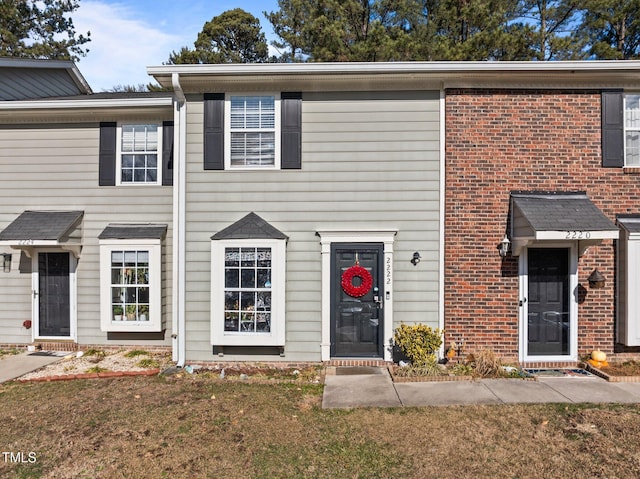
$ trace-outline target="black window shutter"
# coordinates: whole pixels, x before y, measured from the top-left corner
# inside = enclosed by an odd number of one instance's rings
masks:
[[[611,90],[609,91],[602,91],[602,151],[603,155],[602,164],[603,167],[624,167],[624,131],[623,92],[620,90]]]
[[[173,186],[173,155],[174,121],[164,121],[162,125],[162,185],[167,186]]]
[[[115,186],[116,182],[116,135],[117,123],[113,122],[101,122],[99,126],[100,127],[99,150],[99,186]]]
[[[204,170],[224,170],[224,94],[216,93],[205,93],[204,98]]]
[[[301,92],[283,92],[281,95],[281,169],[301,169],[301,150],[302,96]]]

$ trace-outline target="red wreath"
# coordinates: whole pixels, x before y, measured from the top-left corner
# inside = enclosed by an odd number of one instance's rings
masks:
[[[371,289],[373,282],[372,277],[368,270],[356,264],[343,272],[341,280],[341,285],[345,293],[353,297],[361,297],[367,294]],[[354,286],[353,281],[353,277],[360,277],[361,282],[360,286]]]

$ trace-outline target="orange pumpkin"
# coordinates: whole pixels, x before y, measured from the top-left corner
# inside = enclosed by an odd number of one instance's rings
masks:
[[[605,353],[600,350],[593,350],[591,354],[591,359],[601,362],[606,360],[606,353]]]
[[[602,362],[594,359],[589,359],[587,362],[592,366],[596,368],[598,368],[602,367]]]

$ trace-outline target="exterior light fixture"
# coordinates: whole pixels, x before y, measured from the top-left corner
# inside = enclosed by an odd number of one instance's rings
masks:
[[[588,278],[590,288],[595,289],[599,289],[604,288],[606,279],[596,268],[591,274]]]
[[[498,245],[498,247],[499,253],[502,258],[506,257],[509,251],[510,247],[510,243],[511,243],[506,234],[502,240]]]
[[[419,252],[414,252],[413,255],[412,259],[409,261],[415,266],[420,262],[421,258]]]
[[[12,255],[7,253],[3,253],[1,254],[2,258],[2,262],[3,272],[8,273],[10,272],[11,268]]]

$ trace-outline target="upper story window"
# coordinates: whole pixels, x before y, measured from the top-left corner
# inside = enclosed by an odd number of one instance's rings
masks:
[[[625,140],[625,166],[636,167],[640,167],[640,94],[625,94],[624,120]]]
[[[120,184],[159,184],[162,168],[159,168],[159,153],[161,149],[161,127],[156,124],[122,124],[119,129],[119,144],[118,167]]]
[[[280,137],[279,132],[280,100],[279,95],[228,95],[226,99],[226,122],[228,126],[225,130],[225,152],[226,164],[228,168],[280,168]]]

